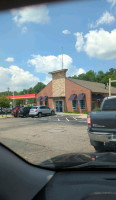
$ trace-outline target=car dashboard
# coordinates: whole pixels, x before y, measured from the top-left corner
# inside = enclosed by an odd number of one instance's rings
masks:
[[[43,168],[30,164],[8,148],[2,144],[0,144],[0,199],[3,200],[32,200],[30,199],[37,200],[82,200],[105,199],[116,199],[116,170],[106,169],[99,170],[97,169],[92,170],[92,169],[87,170],[83,169],[74,170],[72,169],[64,171],[65,170],[51,170]]]

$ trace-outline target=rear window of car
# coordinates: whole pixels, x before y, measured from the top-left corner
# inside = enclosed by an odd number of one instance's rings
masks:
[[[114,111],[112,110],[116,111],[116,97],[115,99],[111,99],[105,100],[103,107],[103,109],[101,110],[106,111]]]
[[[34,106],[36,107],[32,107],[31,109],[37,109],[39,107]]]

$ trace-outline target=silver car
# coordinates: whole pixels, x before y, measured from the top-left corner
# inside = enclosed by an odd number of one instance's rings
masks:
[[[35,106],[31,108],[29,114],[30,117],[32,117],[36,116],[41,117],[43,115],[54,115],[55,114],[54,110],[46,106]]]

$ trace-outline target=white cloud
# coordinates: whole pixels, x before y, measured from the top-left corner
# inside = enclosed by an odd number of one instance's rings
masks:
[[[49,14],[49,12],[47,6],[43,5],[39,6],[34,6],[21,8],[16,10],[17,9],[12,10],[12,14],[14,17],[13,16],[13,21],[19,26],[26,23],[30,23],[31,21],[31,23],[42,24],[48,23],[50,19]]]
[[[27,31],[27,27],[25,25],[22,29],[22,33],[26,33]]]
[[[9,86],[11,92],[12,91],[21,91],[23,89],[28,89],[30,87],[36,86],[34,85],[40,80],[38,79],[40,78],[36,77],[28,71],[25,71],[17,66],[13,66],[13,65],[8,68],[0,67],[0,91],[6,91]]]
[[[70,34],[72,33],[68,30],[63,30],[62,33],[65,34]]]
[[[99,31],[97,30],[90,31],[84,36],[83,37],[84,41],[83,48],[82,50],[86,52],[86,53],[89,57],[93,57],[98,59],[109,60],[116,58],[116,29],[115,29],[110,32],[103,30],[105,29],[100,29]],[[77,47],[77,51],[79,51],[78,49]],[[78,38],[77,39],[78,41]]]
[[[42,82],[46,85],[53,79],[51,77],[47,76],[46,76],[45,80]]]
[[[84,41],[83,37],[83,33],[80,33],[78,32],[74,34],[76,36],[77,40],[75,46],[78,51],[81,51],[83,49]]]
[[[115,17],[108,12],[106,11],[107,12],[103,13],[103,15],[97,20],[95,24],[90,24],[90,26],[89,24],[90,28],[94,28],[100,26],[98,25],[106,24],[110,24],[114,22],[115,21]]]
[[[55,55],[45,56],[37,55],[33,55],[33,58],[29,60],[28,59],[28,64],[35,67],[35,71],[39,73],[43,73],[48,74],[46,73],[50,72],[62,69],[62,55],[54,56]],[[63,67],[64,69],[68,69],[67,76],[78,75],[80,71],[78,71],[80,70],[73,65],[73,61],[71,57],[65,54],[63,56]]]
[[[78,76],[78,75],[86,73],[87,72],[83,69],[81,68],[80,67],[77,71],[76,75]]]
[[[116,0],[108,0],[106,1],[112,4],[112,7],[115,6],[116,2]]]
[[[7,62],[14,62],[14,58],[13,57],[9,57],[4,60]]]

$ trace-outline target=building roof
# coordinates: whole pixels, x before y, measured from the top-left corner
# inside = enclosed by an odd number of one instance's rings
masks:
[[[70,78],[66,78],[76,84],[88,89],[95,93],[104,93],[108,94],[109,92],[109,87],[106,87],[106,90],[105,88],[105,84],[100,83],[96,82],[85,81],[83,80],[76,79]],[[115,87],[111,87],[111,94],[116,94],[116,88]]]

